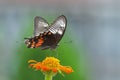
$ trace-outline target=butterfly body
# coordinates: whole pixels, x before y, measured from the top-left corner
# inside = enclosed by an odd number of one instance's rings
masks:
[[[36,18],[35,16],[34,25],[34,37],[26,39],[25,41],[25,45],[26,44],[28,48],[36,48],[40,47],[42,50],[47,49],[55,49],[57,46],[59,42],[63,36],[64,33],[66,28],[66,20],[65,15],[64,17],[63,15],[59,17],[49,26],[47,22],[42,18],[37,16]]]

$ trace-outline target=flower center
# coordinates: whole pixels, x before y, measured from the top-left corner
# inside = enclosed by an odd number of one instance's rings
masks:
[[[46,59],[42,61],[42,65],[49,67],[50,69],[59,68],[60,63],[58,62],[60,62],[57,58],[51,57],[46,57]]]

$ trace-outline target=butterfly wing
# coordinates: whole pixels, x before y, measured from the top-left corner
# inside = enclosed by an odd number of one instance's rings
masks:
[[[63,15],[62,15],[58,17],[52,24],[49,28],[49,30],[53,35],[53,39],[50,40],[53,41],[53,46],[52,44],[51,49],[57,48],[55,47],[57,46],[59,42],[62,38],[66,29],[67,21],[66,17]]]
[[[44,19],[38,16],[37,15],[34,19],[34,36],[38,36],[39,34],[44,32],[46,29],[47,31],[47,29],[49,26],[48,22]]]

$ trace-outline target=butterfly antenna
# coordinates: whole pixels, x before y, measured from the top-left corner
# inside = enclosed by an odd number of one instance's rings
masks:
[[[25,42],[21,41],[15,41],[16,44],[21,44],[22,43],[23,44]]]
[[[29,38],[23,38],[26,39],[31,39]]]

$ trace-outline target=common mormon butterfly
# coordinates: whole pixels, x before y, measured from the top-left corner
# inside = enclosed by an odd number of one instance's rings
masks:
[[[59,42],[63,36],[65,32],[67,23],[66,17],[63,15],[59,16],[50,26],[48,23],[44,18],[37,16],[34,18],[34,37],[30,38],[25,38],[26,40],[25,39],[25,44],[26,44],[28,48],[36,48],[40,47],[42,50],[47,49],[55,49],[57,46]]]

